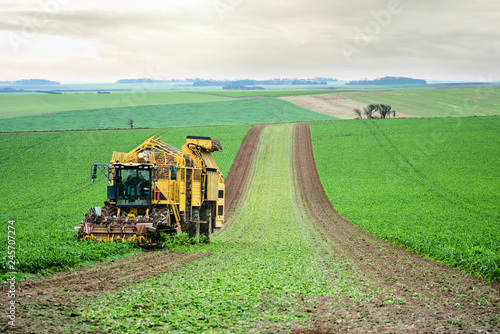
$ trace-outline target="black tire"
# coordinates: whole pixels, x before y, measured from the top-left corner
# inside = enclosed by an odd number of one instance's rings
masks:
[[[116,206],[108,204],[103,207],[101,212],[101,216],[106,217],[112,217],[117,215],[117,211],[118,211]]]

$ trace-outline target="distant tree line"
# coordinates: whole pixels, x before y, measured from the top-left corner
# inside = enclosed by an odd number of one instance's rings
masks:
[[[32,86],[53,85],[60,85],[60,82],[53,81],[42,79],[21,79],[23,80],[9,81],[0,81],[0,84],[5,85],[27,85]]]
[[[10,87],[2,87],[4,88],[0,89],[0,92],[5,93],[24,92],[26,90],[22,89],[18,89]]]
[[[156,80],[149,78],[135,78],[131,79],[121,79],[116,81],[116,83],[122,84],[137,83],[161,83],[180,82],[194,82],[201,79],[180,79],[160,80]]]
[[[312,79],[279,79],[257,80],[250,79],[234,80],[199,80],[194,82],[192,86],[220,86],[241,85],[245,86],[266,85],[300,85],[327,84],[327,81],[338,81],[337,79],[329,78],[316,78]]]
[[[254,86],[236,85],[229,85],[221,87],[226,90],[264,90],[264,88],[260,86]]]
[[[161,80],[153,80],[149,78],[141,78],[137,79],[121,79],[115,82],[118,83],[122,84],[127,83],[150,83],[161,82]]]
[[[15,93],[28,92],[32,93],[33,92],[49,94],[62,94],[62,92],[57,90],[30,90],[20,89],[9,87],[4,87],[0,89],[0,93]]]
[[[294,80],[292,81],[292,85],[325,85],[328,83],[325,81],[316,81],[301,79],[299,80]]]
[[[322,77],[317,77],[312,79],[279,79],[277,78],[265,80],[244,79],[240,80],[225,80],[203,79],[198,78],[192,79],[188,79],[154,80],[150,78],[119,79],[115,82],[121,84],[140,83],[156,83],[179,82],[192,82],[194,86],[219,86],[242,85],[246,86],[265,85],[326,85],[328,81],[338,81],[338,79]]]
[[[393,77],[387,76],[389,77],[378,78],[374,80],[360,80],[347,82],[346,85],[392,85],[413,84],[426,84],[428,83],[424,80],[420,79],[416,79],[404,77]]]
[[[61,91],[53,90],[45,90],[47,91],[41,90],[35,90],[31,92],[35,92],[49,94],[62,94],[62,92]]]

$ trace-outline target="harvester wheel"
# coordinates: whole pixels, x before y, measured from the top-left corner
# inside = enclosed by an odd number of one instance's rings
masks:
[[[112,205],[106,204],[103,208],[101,212],[101,215],[104,217],[112,217],[117,215],[117,207]]]

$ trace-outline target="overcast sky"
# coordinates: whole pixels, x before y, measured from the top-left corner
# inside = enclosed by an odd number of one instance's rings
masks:
[[[199,77],[221,79],[309,78],[320,76],[347,80],[385,76],[404,76],[435,80],[500,81],[500,1],[496,0],[268,0],[145,0],[138,1],[108,0],[0,0],[0,81],[33,78],[70,82],[113,82],[122,78],[178,79]]]

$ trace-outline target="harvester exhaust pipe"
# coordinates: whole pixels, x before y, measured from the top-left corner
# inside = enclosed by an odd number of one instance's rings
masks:
[[[97,174],[97,165],[93,164],[95,165],[92,165],[91,175],[91,179],[92,183],[96,180]]]

